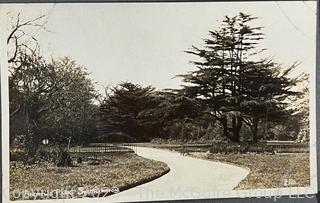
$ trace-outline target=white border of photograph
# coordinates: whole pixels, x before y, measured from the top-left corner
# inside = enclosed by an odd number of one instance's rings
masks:
[[[299,198],[304,197],[312,199],[318,190],[317,185],[317,160],[316,153],[317,155],[316,142],[316,90],[315,92],[316,84],[316,67],[313,67],[310,76],[310,183],[310,187],[291,187],[285,188],[265,189],[243,190],[237,190],[225,192],[217,191],[216,193],[209,196],[199,196],[199,193],[195,193],[194,197],[183,197],[182,193],[181,198],[169,199],[149,199],[147,198],[143,201],[177,200],[196,199],[242,198],[259,197],[265,197],[277,200],[282,196],[289,196],[292,198]],[[1,127],[2,141],[2,176],[3,180],[2,184],[2,202],[7,203],[5,202],[29,203],[37,201],[35,200],[20,200],[10,201],[9,198],[9,105],[8,82],[8,70],[5,34],[3,33],[7,33],[6,26],[6,12],[2,12],[6,5],[0,3],[0,26],[1,33],[0,38],[0,51],[1,83],[1,121],[2,129]],[[64,199],[38,200],[42,203],[56,203],[75,202],[79,203],[96,202],[117,202],[112,196],[97,198]],[[136,201],[128,198],[128,202],[138,202]],[[228,4],[233,2],[224,2]]]

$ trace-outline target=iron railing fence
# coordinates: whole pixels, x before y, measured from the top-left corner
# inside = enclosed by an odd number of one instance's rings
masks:
[[[137,151],[137,147],[133,144],[127,143],[112,143],[114,144],[106,143],[91,143],[87,146],[74,146],[69,148],[68,151],[74,153],[78,152],[79,153],[103,153],[115,153],[120,152],[133,153]]]

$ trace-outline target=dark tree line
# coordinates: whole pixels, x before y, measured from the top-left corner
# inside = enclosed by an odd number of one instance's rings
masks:
[[[109,90],[105,99],[101,102],[100,109],[100,118],[102,123],[107,124],[107,127],[102,131],[102,135],[107,134],[111,135],[116,132],[121,132],[128,136],[132,137],[134,141],[149,141],[153,138],[169,138],[166,129],[175,122],[184,123],[188,118],[192,118],[199,114],[201,106],[197,105],[195,101],[182,95],[179,95],[173,92],[160,92],[149,86],[145,87],[128,82],[124,82]]]

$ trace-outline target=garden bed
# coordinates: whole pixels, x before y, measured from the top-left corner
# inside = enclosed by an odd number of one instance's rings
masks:
[[[249,153],[305,153],[309,153],[309,144],[303,143],[295,143],[291,142],[287,143],[281,142],[263,142],[255,143],[245,142],[239,143],[225,142],[221,142],[203,143],[146,143],[139,143],[135,145],[145,147],[150,147],[162,149],[168,149],[174,151],[178,151],[183,153],[196,152],[210,152],[216,154],[218,153],[223,154],[235,154],[242,153],[240,154]]]
[[[191,153],[191,156],[204,159],[232,164],[242,167],[250,169],[250,174],[234,189],[262,189],[273,188],[296,187],[305,187],[310,186],[310,170],[309,153],[276,154],[215,154],[195,153]]]
[[[94,157],[105,161],[98,165],[90,165],[84,162],[73,167],[58,167],[48,164],[40,163],[32,165],[25,165],[19,161],[10,161],[10,200],[31,199],[51,199],[60,198],[58,199],[104,196],[110,195],[117,192],[122,191],[147,182],[166,174],[169,170],[168,166],[164,163],[140,157],[133,153],[121,153],[117,154],[99,153]],[[30,195],[30,193],[37,191],[37,195]],[[92,156],[90,153],[85,156]],[[43,194],[38,194],[40,190]]]

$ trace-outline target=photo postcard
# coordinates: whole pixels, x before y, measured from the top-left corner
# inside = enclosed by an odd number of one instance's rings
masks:
[[[254,2],[106,3],[28,3],[0,4],[1,24],[1,87],[3,202],[126,202],[243,197],[269,197],[275,200],[285,195],[294,198],[312,198],[317,191],[316,150],[315,80],[316,66],[316,33],[317,1],[265,2]]]

